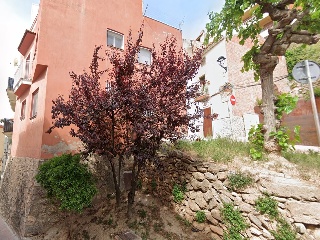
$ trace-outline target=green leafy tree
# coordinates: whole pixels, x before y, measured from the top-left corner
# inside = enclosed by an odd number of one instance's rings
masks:
[[[287,63],[287,67],[290,79],[293,79],[292,74],[292,70],[295,65],[299,62],[303,60],[311,60],[317,62],[319,65],[320,61],[320,42],[317,43],[317,44],[309,46],[303,45],[295,45],[290,47],[287,51],[285,55]]]
[[[319,39],[318,33],[320,32],[320,0],[226,0],[222,12],[209,14],[210,22],[206,24],[207,33],[207,40],[213,38],[215,42],[225,36],[227,40],[231,39],[236,32],[240,40],[240,44],[244,44],[245,40],[251,39],[253,44],[252,48],[242,57],[244,64],[243,71],[254,70],[256,80],[260,79],[261,81],[264,118],[264,126],[263,126],[265,142],[264,147],[267,151],[275,151],[279,149],[276,140],[269,134],[276,129],[277,122],[275,110],[273,72],[278,62],[278,56],[284,56],[291,43],[311,45],[317,43]],[[269,14],[271,20],[274,24],[268,31],[269,34],[263,43],[259,39],[259,34],[262,30],[259,24],[265,13]],[[246,9],[250,9],[251,17],[244,22],[242,18]]]

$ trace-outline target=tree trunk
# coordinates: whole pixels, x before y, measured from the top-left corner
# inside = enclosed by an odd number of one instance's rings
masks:
[[[138,161],[135,156],[134,159],[132,170],[131,188],[128,194],[128,204],[127,215],[129,219],[131,218],[132,214],[134,201],[136,189],[138,179],[140,172],[140,164],[139,166]]]
[[[273,75],[274,67],[272,68],[266,68],[260,67],[260,74],[262,93],[262,97],[264,121],[264,127],[263,125],[265,144],[264,142],[264,147],[267,152],[274,152],[279,151],[279,147],[277,143],[274,138],[270,137],[270,133],[273,131],[276,131],[276,125],[275,106],[274,102],[275,98],[274,93],[274,88]]]
[[[120,185],[120,181],[118,183],[117,178],[117,173],[113,160],[114,159],[110,159],[109,161],[111,166],[113,177],[114,184],[115,188],[116,196],[116,207],[119,207],[120,206],[121,196]],[[120,177],[118,178],[120,179]]]

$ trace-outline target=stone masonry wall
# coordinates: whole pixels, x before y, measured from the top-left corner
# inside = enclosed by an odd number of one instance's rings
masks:
[[[243,166],[240,170],[248,173],[252,175],[255,182],[253,186],[239,192],[232,192],[228,190],[228,175],[234,173],[234,170],[229,170],[226,165],[217,164],[213,162],[201,162],[194,160],[190,157],[175,151],[162,156],[162,164],[161,171],[155,171],[153,166],[149,166],[146,170],[143,179],[149,186],[152,181],[156,181],[157,185],[156,190],[152,192],[159,197],[165,203],[169,204],[173,203],[172,191],[174,184],[181,184],[186,183],[187,192],[185,194],[185,198],[181,204],[174,204],[175,211],[181,216],[193,224],[193,228],[211,235],[214,239],[218,240],[222,239],[223,233],[226,228],[222,222],[220,214],[220,210],[224,202],[229,203],[233,203],[240,211],[250,226],[246,232],[247,238],[259,240],[274,239],[270,232],[277,229],[276,223],[271,221],[268,217],[259,213],[255,208],[255,202],[259,196],[263,196],[263,192],[268,192],[278,203],[278,209],[281,214],[287,221],[298,233],[298,239],[311,240],[320,239],[320,188],[299,180],[290,177],[284,174],[269,170],[263,170],[252,167]],[[197,223],[194,219],[197,211],[201,210],[206,213],[206,223]]]
[[[57,208],[46,199],[46,195],[43,189],[36,183],[35,178],[40,161],[38,159],[24,158],[13,158],[10,159],[1,183],[0,194],[0,212],[10,226],[21,236],[31,236],[36,235],[47,230],[56,223],[60,221],[62,217]]]

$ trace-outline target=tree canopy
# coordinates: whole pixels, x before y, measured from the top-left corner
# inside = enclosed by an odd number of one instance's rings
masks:
[[[49,132],[56,128],[62,128],[66,126],[72,126],[70,133],[73,137],[78,137],[84,145],[85,152],[101,155],[111,166],[118,204],[120,200],[120,177],[121,167],[126,159],[133,157],[131,190],[128,196],[129,207],[133,202],[136,184],[140,170],[147,160],[156,161],[156,153],[163,139],[175,140],[185,136],[187,127],[192,123],[192,119],[199,117],[199,108],[193,113],[187,110],[194,101],[198,88],[197,84],[186,85],[196,74],[201,63],[201,48],[192,56],[187,55],[178,47],[177,40],[173,37],[168,37],[166,41],[151,50],[152,60],[150,65],[138,63],[137,58],[140,49],[143,33],[141,29],[138,39],[134,40],[130,31],[124,51],[120,51],[115,48],[107,48],[104,58],[99,56],[100,46],[95,49],[89,71],[79,75],[71,72],[72,86],[68,99],[60,96],[53,101],[52,113],[53,125],[49,130]],[[106,59],[109,63],[109,69],[101,69],[101,62]]]

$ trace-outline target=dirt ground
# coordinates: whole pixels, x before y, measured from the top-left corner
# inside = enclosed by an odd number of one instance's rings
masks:
[[[144,240],[163,240],[167,239],[172,240],[193,240],[195,239],[208,240],[212,239],[206,234],[198,232],[192,227],[190,223],[183,219],[173,212],[173,210],[162,204],[152,194],[148,194],[138,191],[136,197],[134,213],[130,221],[126,215],[127,206],[126,202],[122,202],[119,209],[115,210],[115,200],[111,199],[100,207],[98,211],[94,212],[87,210],[82,214],[82,218],[77,217],[75,222],[72,217],[67,221],[51,229],[44,235],[32,237],[31,240],[66,240],[113,240],[116,235],[126,231],[131,230],[141,237]]]

